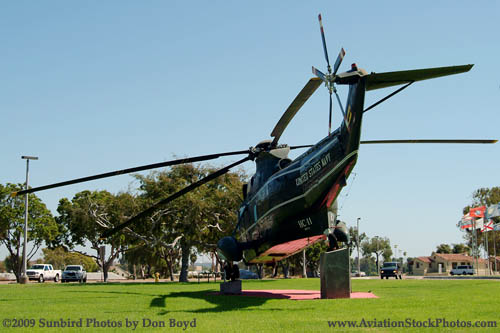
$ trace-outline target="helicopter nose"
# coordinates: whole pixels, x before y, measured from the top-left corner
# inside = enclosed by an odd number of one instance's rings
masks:
[[[230,235],[219,240],[217,244],[217,251],[219,255],[223,260],[232,261],[240,261],[242,258],[242,251],[236,239]]]

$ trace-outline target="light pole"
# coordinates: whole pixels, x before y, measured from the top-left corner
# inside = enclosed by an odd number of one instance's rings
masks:
[[[406,260],[407,253],[405,250],[403,253],[403,260],[402,264],[403,270],[404,272],[404,267]],[[408,265],[406,262],[407,268],[407,272],[408,270]]]
[[[360,262],[359,245],[359,223],[360,219],[358,216],[357,221],[357,233],[356,237],[357,247],[357,276],[359,277],[361,276],[360,271]]]
[[[24,235],[23,258],[23,265],[22,276],[20,280],[21,284],[26,284],[28,280],[26,273],[27,269],[27,241],[28,219],[28,192],[25,195],[25,212]],[[29,186],[29,160],[38,160],[38,157],[32,156],[22,156],[21,158],[26,160],[27,164],[26,165],[26,191]]]

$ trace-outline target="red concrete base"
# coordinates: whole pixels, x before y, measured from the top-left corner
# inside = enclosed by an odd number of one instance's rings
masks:
[[[259,297],[281,299],[304,300],[320,299],[321,297],[320,291],[308,290],[243,290],[241,295],[237,296],[244,296]],[[372,293],[368,292],[356,292],[352,293],[350,298],[379,298]]]

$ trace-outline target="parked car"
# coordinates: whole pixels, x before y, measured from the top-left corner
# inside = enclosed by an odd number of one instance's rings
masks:
[[[359,275],[357,270],[355,270],[351,272],[351,276],[354,277],[365,277],[366,275],[367,274],[363,271],[360,271]]]
[[[385,277],[387,279],[390,277],[394,277],[397,279],[402,279],[402,271],[401,264],[397,262],[384,262],[384,263],[380,271],[380,276],[382,280]]]
[[[85,283],[87,280],[87,274],[85,270],[82,265],[68,265],[64,270],[62,274],[61,282],[63,283],[73,281],[77,281],[81,283]]]
[[[240,274],[240,279],[258,279],[258,275],[255,273],[249,270],[243,269],[241,269],[239,270]]]
[[[473,266],[469,265],[460,265],[455,268],[454,268],[450,271],[450,275],[472,275],[475,273],[474,270]]]
[[[41,283],[45,282],[44,281],[53,279],[55,283],[58,282],[61,275],[61,271],[53,269],[52,265],[48,264],[36,264],[26,271],[26,274],[29,280],[36,280]]]

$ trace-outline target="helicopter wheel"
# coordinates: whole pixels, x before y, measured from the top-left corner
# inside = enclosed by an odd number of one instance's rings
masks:
[[[334,234],[330,233],[329,235],[328,233],[328,241],[329,245],[327,251],[328,252],[333,251],[339,249],[339,245],[337,239]]]

